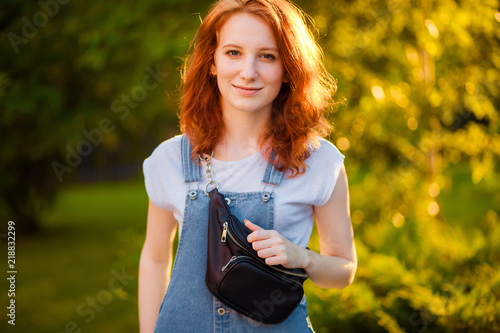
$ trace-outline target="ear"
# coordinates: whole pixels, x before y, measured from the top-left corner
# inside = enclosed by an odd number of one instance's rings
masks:
[[[282,81],[283,83],[287,83],[289,82],[289,78],[287,73],[284,73]]]
[[[210,68],[210,75],[214,76],[215,77],[217,73],[215,64],[212,64]]]

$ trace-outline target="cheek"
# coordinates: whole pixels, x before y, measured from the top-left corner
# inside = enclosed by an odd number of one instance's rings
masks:
[[[216,61],[217,75],[219,77],[227,77],[235,75],[236,72],[237,74],[237,68],[236,68],[234,63],[229,61],[219,60],[220,61]]]
[[[270,81],[268,82],[272,82],[272,84],[279,90],[283,82],[284,76],[284,72],[283,68],[275,68],[274,70],[270,71],[268,71],[269,75],[268,77]]]

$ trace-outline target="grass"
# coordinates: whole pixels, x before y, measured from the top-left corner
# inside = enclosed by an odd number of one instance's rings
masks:
[[[75,326],[83,332],[138,332],[137,305],[137,274],[139,253],[144,239],[147,207],[147,198],[142,181],[135,182],[72,186],[61,193],[54,208],[47,216],[42,233],[31,237],[24,237],[18,234],[16,249],[17,253],[16,332],[65,332],[67,328]],[[113,284],[110,292],[109,282],[116,277],[113,272],[130,276],[125,282]],[[5,332],[6,321],[2,320],[0,331]]]

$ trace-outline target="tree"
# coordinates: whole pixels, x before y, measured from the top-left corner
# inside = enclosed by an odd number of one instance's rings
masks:
[[[97,2],[82,3],[59,0],[47,0],[38,2],[6,1],[0,14],[1,49],[0,92],[0,127],[5,143],[0,150],[0,172],[2,176],[0,183],[0,202],[4,219],[17,220],[18,225],[32,231],[37,229],[42,210],[82,164],[88,164],[95,168],[104,167],[114,164],[113,158],[119,158],[122,164],[146,158],[144,147],[150,141],[149,148],[176,131],[177,96],[179,59],[186,51],[199,19],[190,13],[200,11],[194,1],[153,1],[145,2],[127,1],[117,4]]]

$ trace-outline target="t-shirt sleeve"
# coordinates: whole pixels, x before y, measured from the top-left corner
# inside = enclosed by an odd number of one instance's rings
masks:
[[[313,161],[312,159],[313,165],[312,166],[316,172],[316,176],[313,181],[317,183],[315,187],[319,189],[316,193],[313,205],[317,206],[321,206],[327,203],[333,192],[343,165],[344,156],[333,144],[326,140],[322,139],[320,141],[321,146],[317,150],[312,153]]]
[[[153,156],[151,156],[144,160],[143,165],[143,170],[145,181],[145,186],[147,194],[149,198],[153,204],[159,207],[161,207],[160,200],[161,192],[158,186],[154,186],[151,177],[152,179],[152,174],[150,170],[150,165],[152,157]]]
[[[179,190],[183,183],[182,172],[180,166],[180,141],[176,137],[161,143],[143,163],[143,172],[145,179],[145,185],[147,194],[150,200],[158,207],[173,211],[175,207],[175,195]]]

